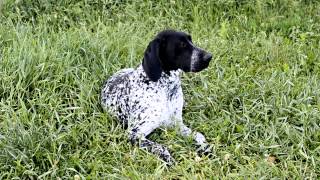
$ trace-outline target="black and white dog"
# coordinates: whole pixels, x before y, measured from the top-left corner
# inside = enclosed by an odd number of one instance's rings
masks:
[[[124,69],[116,73],[108,79],[101,92],[101,98],[103,107],[116,116],[122,124],[128,128],[129,134],[129,138],[133,144],[138,144],[141,148],[145,148],[150,152],[156,154],[167,163],[171,164],[173,160],[167,148],[162,145],[147,139],[147,136],[159,127],[172,128],[178,129],[180,134],[184,136],[192,136],[199,147],[199,151],[206,153],[210,151],[209,147],[206,143],[205,137],[200,132],[194,132],[184,124],[182,119],[183,97],[180,78],[179,76],[181,72],[198,72],[208,67],[209,63],[212,58],[211,54],[197,47],[192,43],[191,36],[185,33],[172,30],[167,30],[159,33],[149,44],[145,52],[142,64],[135,69]]]

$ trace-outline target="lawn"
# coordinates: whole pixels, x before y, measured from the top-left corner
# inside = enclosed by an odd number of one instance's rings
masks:
[[[320,2],[316,0],[235,0],[199,1],[161,0],[157,1],[135,0],[79,0],[7,0],[0,2],[0,179],[153,179],[207,179],[211,178],[240,179],[320,179]],[[118,122],[101,108],[99,96],[102,84],[111,75],[123,67],[135,67],[142,61],[144,49],[157,32],[167,28],[176,29],[190,33],[195,44],[211,52],[214,57],[208,69],[199,73],[183,73],[182,80],[185,97],[184,120],[187,125],[204,134],[213,148],[213,157],[197,157],[193,140],[181,137],[171,130],[160,130],[151,135],[152,139],[167,146],[177,161],[176,165],[168,167],[155,156],[129,144],[125,131]]]

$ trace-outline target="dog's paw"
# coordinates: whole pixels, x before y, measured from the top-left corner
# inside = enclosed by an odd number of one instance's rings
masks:
[[[207,156],[212,157],[213,153],[212,155],[212,146],[208,145],[210,144],[205,144],[203,145],[199,145],[196,151],[199,156]]]
[[[175,160],[172,156],[169,156],[162,159],[165,161],[166,165],[168,165],[170,167],[174,165],[176,161]]]
[[[160,158],[169,166],[173,166],[175,164],[175,160],[171,155],[167,149],[164,150],[166,151],[164,151],[160,154]]]

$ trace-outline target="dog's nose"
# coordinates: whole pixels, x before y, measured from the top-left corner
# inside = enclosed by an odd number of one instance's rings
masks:
[[[206,53],[204,57],[203,58],[204,61],[209,62],[212,58],[212,54],[210,53]]]

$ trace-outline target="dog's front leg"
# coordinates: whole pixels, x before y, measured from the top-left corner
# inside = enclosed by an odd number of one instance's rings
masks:
[[[197,151],[200,154],[204,154],[206,155],[210,153],[211,152],[211,148],[209,144],[207,144],[206,140],[204,136],[204,135],[199,132],[192,132],[192,130],[186,126],[186,125],[181,122],[180,124],[179,122],[179,132],[182,136],[187,137],[193,136],[192,137],[195,141],[198,148]]]
[[[157,128],[158,128],[157,124],[153,122],[143,122],[145,123],[140,123],[129,131],[129,137],[132,144],[137,145],[141,148],[146,149],[147,151],[159,156],[159,158],[163,160],[170,165],[174,164],[174,160],[166,147],[162,145],[147,139],[146,136],[147,136]]]

